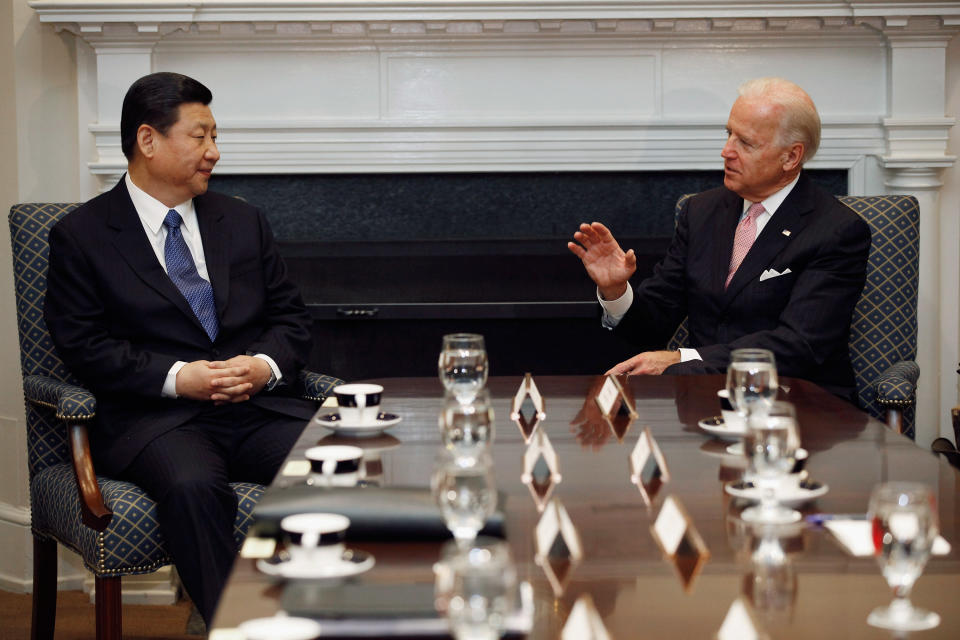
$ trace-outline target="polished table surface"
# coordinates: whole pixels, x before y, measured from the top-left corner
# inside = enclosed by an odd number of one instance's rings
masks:
[[[534,587],[535,614],[532,638],[557,638],[578,596],[589,594],[612,638],[714,638],[734,600],[743,595],[773,638],[889,638],[890,633],[866,625],[868,612],[892,598],[874,559],[848,556],[826,530],[797,526],[783,542],[796,576],[783,594],[760,594],[750,558],[751,535],[736,515],[743,506],[724,493],[724,483],[739,478],[742,460],[724,453],[726,443],[713,439],[696,426],[699,420],[719,413],[715,391],[724,384],[721,376],[631,377],[628,381],[639,415],[620,439],[600,418],[592,401],[601,378],[534,376],[544,400],[546,417],[538,427],[546,432],[556,452],[562,477],[552,493],[565,507],[584,547],[582,560],[568,571],[562,593],[553,587],[535,558],[534,529],[541,515],[529,489],[521,481],[526,444],[518,426],[510,420],[510,405],[522,378],[492,377],[488,384],[497,417],[493,449],[497,488],[506,495],[507,536],[520,577]],[[948,555],[933,557],[913,590],[913,603],[938,612],[943,620],[937,629],[916,634],[925,638],[960,637],[960,515],[960,473],[855,408],[805,381],[782,379],[786,398],[795,404],[810,477],[829,486],[829,493],[800,509],[806,513],[864,514],[872,486],[887,480],[918,480],[932,485],[936,494],[942,535],[955,546]],[[383,472],[373,480],[384,486],[429,486],[433,463],[440,446],[438,420],[443,393],[437,378],[395,378],[378,380],[385,388],[382,409],[400,415],[403,421],[377,440],[350,442],[378,450]],[[275,614],[284,586],[258,572],[252,559],[238,558],[214,621],[213,629],[230,629],[246,619]],[[441,543],[357,542],[348,545],[373,552],[377,566],[354,580],[398,585],[433,582],[432,564],[437,560]],[[650,529],[667,495],[682,503],[710,554],[692,576],[689,565],[684,573],[661,551]],[[647,425],[663,453],[671,476],[648,509],[632,480],[628,456]],[[312,421],[288,459],[300,459],[310,445],[345,441]],[[295,480],[279,476],[269,491],[278,491]]]

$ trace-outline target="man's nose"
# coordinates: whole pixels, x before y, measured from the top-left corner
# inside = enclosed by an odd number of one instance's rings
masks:
[[[214,162],[218,161],[220,157],[219,151],[215,141],[210,141],[207,146],[204,156],[208,159]]]
[[[730,138],[728,138],[721,151],[721,157],[728,159],[732,158],[735,155],[732,146]]]

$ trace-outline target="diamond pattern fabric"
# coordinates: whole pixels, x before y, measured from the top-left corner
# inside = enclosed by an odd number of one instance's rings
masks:
[[[219,327],[215,306],[214,296],[211,284],[200,276],[191,253],[183,237],[181,230],[182,218],[176,210],[170,209],[167,214],[163,223],[167,228],[164,250],[164,256],[168,275],[183,295],[211,340],[215,342]]]
[[[104,502],[115,514],[105,531],[98,532],[84,525],[80,517],[80,506],[72,466],[68,463],[61,463],[46,468],[34,477],[31,483],[34,532],[55,538],[74,550],[83,558],[85,566],[98,575],[126,575],[153,571],[171,562],[157,527],[155,502],[139,487],[131,483],[98,477]],[[252,510],[265,489],[260,485],[249,483],[233,483],[232,487],[238,499],[238,510],[234,525],[234,537],[239,547],[252,520]]]

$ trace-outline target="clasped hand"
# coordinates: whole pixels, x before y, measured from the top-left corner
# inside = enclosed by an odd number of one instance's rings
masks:
[[[211,361],[201,360],[188,363],[176,374],[176,391],[178,396],[201,401],[211,401],[217,404],[244,402],[262,390],[271,377],[270,365],[263,359],[245,355],[239,355],[224,361]]]

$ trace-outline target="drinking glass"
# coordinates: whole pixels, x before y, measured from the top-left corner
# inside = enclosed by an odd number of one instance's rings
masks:
[[[432,480],[432,487],[434,495],[448,529],[449,529],[458,543],[467,544],[475,538],[495,509],[497,499],[492,462],[488,454],[484,453],[471,460],[454,455],[444,449],[438,457],[435,471]]]
[[[767,410],[776,397],[778,386],[778,379],[774,355],[768,349],[737,349],[731,352],[731,359],[728,367],[727,384],[729,398],[734,408],[746,421],[755,410]]]
[[[517,594],[517,574],[506,544],[501,541],[482,538],[465,547],[458,547],[453,554],[447,557],[451,579],[446,611],[451,631],[456,640],[494,640],[500,637],[506,626],[506,619],[516,606]]]
[[[889,606],[877,608],[870,613],[867,620],[870,625],[900,631],[917,631],[936,627],[940,621],[939,614],[914,607],[909,598],[914,583],[922,572],[930,554],[933,543],[940,531],[933,493],[929,486],[918,483],[892,482],[878,485],[871,494],[868,511],[876,555],[883,575],[895,595]]]
[[[485,452],[494,439],[494,414],[489,395],[485,390],[480,390],[471,402],[462,403],[452,393],[446,396],[438,421],[443,445],[455,456],[464,458],[469,462]]]
[[[460,402],[469,402],[476,396],[477,392],[485,386],[488,374],[488,364],[483,335],[464,333],[444,335],[438,366],[440,379],[447,391],[453,393]]]
[[[775,524],[786,524],[798,521],[801,516],[797,511],[779,505],[776,499],[776,491],[782,480],[795,466],[797,443],[795,434],[797,430],[795,420],[785,416],[769,416],[765,413],[750,415],[746,436],[744,440],[745,452],[750,462],[751,479],[760,491],[760,505],[746,508],[741,514],[741,518],[748,522]]]

